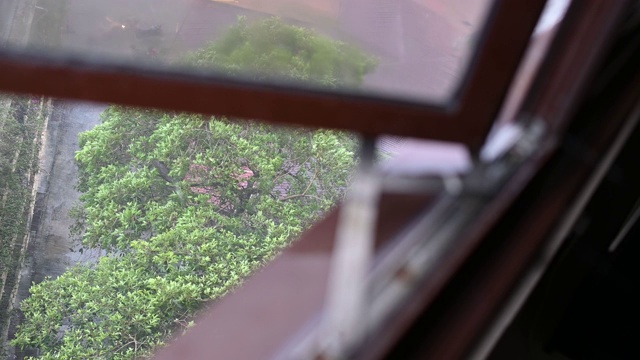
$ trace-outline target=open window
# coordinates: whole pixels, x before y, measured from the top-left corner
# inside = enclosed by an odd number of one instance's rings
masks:
[[[344,130],[364,135],[359,168],[345,201],[233,293],[216,302],[188,333],[160,352],[157,358],[200,358],[212,356],[231,359],[282,358],[380,358],[392,351],[425,308],[429,308],[548,159],[584,94],[584,89],[608,52],[629,2],[516,0],[294,1],[189,1],[165,0],[158,2],[89,1],[80,3],[69,0],[63,10],[46,1],[4,3],[1,21],[3,46],[0,50],[0,90],[13,92],[197,113],[283,125]],[[211,52],[212,66],[203,68],[191,59],[162,60],[159,56],[170,44],[180,51],[234,23],[235,36],[242,37],[257,23],[273,28],[284,22],[294,24],[303,38],[312,36],[310,30],[342,40],[341,45],[320,44],[355,62],[339,80],[325,81],[280,71],[254,59],[242,59],[265,67],[253,73],[236,69],[238,53],[226,54],[223,44]],[[384,135],[429,140],[428,144],[410,139],[397,156],[381,166],[372,161],[376,151],[374,140]],[[213,169],[191,164],[186,170],[194,188],[220,207],[232,211],[222,194],[196,182]],[[442,352],[443,358],[457,358],[468,352],[483,322],[479,319],[474,332],[470,330]],[[240,167],[235,188],[247,188],[257,172]],[[56,11],[72,14],[51,33],[37,24],[55,20]],[[269,58],[299,56],[294,38],[292,47]],[[355,87],[371,64],[379,65],[362,87]],[[368,57],[344,45],[352,42],[375,55]],[[154,169],[169,179],[171,175],[159,162]],[[320,53],[311,66],[326,66]],[[160,12],[171,26],[154,22]],[[259,46],[270,41],[267,37],[246,46]],[[170,33],[171,44],[158,42]],[[130,5],[134,16],[121,14]],[[32,39],[23,29],[36,30]],[[227,68],[215,67],[225,61]]]

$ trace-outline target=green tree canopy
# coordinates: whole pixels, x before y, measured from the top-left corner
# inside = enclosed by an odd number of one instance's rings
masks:
[[[305,81],[328,86],[359,86],[364,76],[375,68],[377,64],[376,60],[350,45],[321,35],[314,31],[306,28],[288,25],[277,18],[272,18],[254,23],[248,22],[241,17],[239,23],[231,28],[225,36],[210,45],[187,56],[185,60],[187,64],[203,68],[213,68],[232,75],[247,75],[253,78],[287,79]]]
[[[93,266],[75,266],[55,280],[48,280],[32,287],[30,297],[21,304],[25,319],[12,343],[22,347],[40,348],[43,358],[98,358],[129,359],[146,354],[173,332],[182,330],[204,302],[221,297],[282,248],[342,196],[354,163],[354,139],[347,134],[328,130],[283,129],[252,122],[111,106],[102,115],[102,123],[92,130],[81,134],[76,159],[80,172],[77,187],[83,194],[74,214],[78,221],[73,230],[85,247],[100,248],[109,253]],[[246,70],[258,77],[266,73],[336,85],[347,84],[356,85],[373,66],[372,60],[354,48],[276,19],[269,19],[253,24],[243,21],[231,28],[226,36],[189,56],[187,61],[203,66],[213,65],[231,72]]]

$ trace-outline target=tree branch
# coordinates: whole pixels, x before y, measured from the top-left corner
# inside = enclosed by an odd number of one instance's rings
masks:
[[[170,175],[169,176],[170,171],[166,165],[162,162],[157,160],[153,160],[151,163],[158,171],[160,177],[166,181],[174,185],[175,181]]]
[[[288,200],[306,196],[315,198],[319,200],[321,200],[316,196],[312,195],[308,195],[306,194],[310,188],[316,178],[317,172],[314,172],[313,176],[309,183],[303,192],[304,193],[292,195],[281,198],[282,201],[286,201]]]

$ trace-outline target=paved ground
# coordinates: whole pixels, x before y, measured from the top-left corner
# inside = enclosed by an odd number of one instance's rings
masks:
[[[173,37],[183,20],[191,0],[138,0],[134,1],[124,0],[67,0],[67,12],[63,43],[66,48],[84,53],[88,51],[94,54],[127,57],[143,54],[150,48],[154,48],[158,51],[163,50],[170,44]],[[161,26],[161,36],[141,36],[135,30],[147,29],[153,26]]]
[[[4,47],[8,43],[19,46],[26,44],[28,40],[32,21],[34,16],[33,7],[36,0],[2,0],[0,3],[0,47]]]
[[[78,149],[78,133],[93,129],[100,121],[100,114],[106,106],[89,103],[58,102],[56,111],[60,113],[52,118],[50,129],[53,130],[49,135],[52,140],[47,151],[47,156],[53,160],[49,168],[47,199],[45,213],[40,232],[43,236],[36,254],[33,281],[38,282],[42,281],[45,276],[58,276],[70,265],[78,262],[95,261],[95,253],[88,253],[70,252],[70,248],[76,248],[69,236],[69,228],[72,224],[72,220],[68,214],[70,209],[77,203],[80,194],[75,189],[78,169],[74,160],[75,153]]]

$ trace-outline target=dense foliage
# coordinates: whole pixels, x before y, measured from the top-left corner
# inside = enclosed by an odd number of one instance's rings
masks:
[[[26,228],[25,211],[31,199],[31,183],[33,175],[37,168],[37,153],[39,149],[39,137],[41,133],[43,120],[42,105],[41,101],[18,97],[0,96],[0,275],[9,270],[14,260],[13,252],[14,248],[13,244],[16,239],[22,241]],[[5,280],[4,275],[0,280]]]
[[[41,99],[12,96],[0,96],[0,334],[4,333],[9,323],[10,311],[13,299],[13,291],[15,287],[21,259],[24,251],[23,244],[27,235],[27,222],[32,196],[32,189],[34,177],[37,170],[37,156],[40,146],[40,136],[43,128],[44,112],[45,107]],[[0,356],[3,356],[3,344],[0,340]]]
[[[80,171],[77,187],[84,193],[74,215],[78,221],[73,230],[81,239],[83,246],[106,250],[110,254],[91,266],[75,266],[58,278],[32,286],[30,297],[21,305],[26,318],[13,343],[22,347],[39,348],[43,358],[85,359],[92,358],[128,359],[147,354],[170,334],[188,327],[191,318],[204,302],[221,297],[276,253],[343,195],[354,161],[354,140],[347,134],[327,130],[283,129],[252,122],[118,107],[105,110],[100,125],[80,136],[80,151],[75,155]],[[251,70],[256,77],[266,73],[316,81],[326,84],[357,86],[373,63],[367,56],[348,46],[318,35],[309,30],[287,25],[275,18],[251,24],[242,21],[223,38],[190,56],[187,61],[204,66],[211,63],[233,72],[240,68]],[[265,43],[256,42],[256,38],[271,39]]]
[[[290,26],[275,18],[251,24],[241,18],[239,23],[230,29],[224,37],[207,47],[195,52],[186,58],[187,63],[203,68],[213,68],[234,75],[250,76],[254,78],[266,78],[296,80],[311,82],[325,86],[358,86],[365,75],[376,67],[376,61],[350,45],[321,35],[307,28]]]

